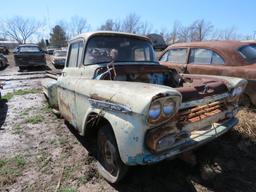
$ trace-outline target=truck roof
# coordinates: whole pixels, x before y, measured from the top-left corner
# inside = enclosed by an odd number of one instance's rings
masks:
[[[83,33],[71,39],[70,41],[73,41],[79,38],[82,38],[86,40],[90,38],[91,36],[98,35],[124,35],[133,37],[143,39],[149,41],[151,40],[148,37],[144,36],[131,33],[120,32],[108,31],[96,31],[94,32],[89,32]]]

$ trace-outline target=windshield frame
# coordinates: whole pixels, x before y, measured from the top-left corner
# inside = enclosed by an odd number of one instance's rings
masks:
[[[90,41],[94,40],[94,38],[101,37],[106,37],[104,38],[112,37],[116,37],[129,39],[129,41],[136,40],[144,41],[144,42],[149,44],[150,46],[147,47],[151,48],[151,52],[149,49],[150,55],[151,60],[135,61],[123,61],[117,60],[113,62],[118,64],[125,63],[129,63],[133,64],[136,63],[155,64],[159,64],[157,57],[152,44],[149,40],[145,39],[142,37],[130,36],[119,34],[107,34],[101,35],[103,34],[99,35],[95,35],[90,37],[86,42],[84,53],[83,55],[84,55],[82,64],[85,66],[96,65],[103,65],[111,62],[111,60],[107,61],[98,62],[92,63],[85,63],[87,51]],[[105,49],[107,48],[103,48],[101,49]],[[97,49],[97,47],[94,48]]]

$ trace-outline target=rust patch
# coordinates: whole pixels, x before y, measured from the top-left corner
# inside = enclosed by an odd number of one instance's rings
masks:
[[[91,94],[90,97],[91,99],[100,100],[104,100],[105,102],[106,99],[102,97],[97,94]]]
[[[196,107],[190,108],[192,109],[187,109],[179,111],[176,116],[177,124],[177,126],[180,130],[185,125],[191,123],[193,123],[201,121],[201,120],[215,115],[226,110],[227,109],[226,104],[224,100],[220,100],[222,101],[217,101],[212,103]]]
[[[174,125],[170,125],[168,124],[162,127],[155,128],[148,132],[148,133],[146,137],[146,144],[147,146],[150,150],[155,152],[157,147],[157,142],[162,138],[168,135],[175,134],[177,131],[176,127]]]
[[[71,122],[73,118],[72,116],[67,115],[68,113],[64,111],[70,111],[70,107],[65,103],[61,97],[59,97],[59,100],[60,104],[64,110],[63,116],[64,115],[66,120],[69,122]]]

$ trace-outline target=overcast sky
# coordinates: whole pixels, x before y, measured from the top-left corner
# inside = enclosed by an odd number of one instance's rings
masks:
[[[1,2],[0,19],[17,16],[31,17],[40,20],[44,20],[50,28],[60,20],[67,20],[76,15],[86,18],[91,27],[92,30],[96,30],[107,18],[117,19],[121,19],[130,13],[135,13],[140,16],[142,21],[146,21],[153,25],[154,29],[158,30],[171,28],[172,25],[176,20],[185,25],[191,24],[194,20],[203,19],[212,23],[216,28],[221,29],[229,28],[235,26],[238,32],[247,35],[252,35],[256,29],[255,15],[256,9],[256,0],[182,0],[159,0],[155,1],[151,0],[124,0],[126,1],[116,0],[65,0],[11,0],[7,1],[5,0]]]

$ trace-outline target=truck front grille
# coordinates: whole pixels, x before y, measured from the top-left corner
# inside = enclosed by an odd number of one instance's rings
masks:
[[[207,104],[190,108],[181,110],[179,111],[177,116],[178,118],[178,124],[180,124],[180,126],[183,126],[184,124],[193,123],[200,121],[206,118],[208,118],[226,110],[227,110],[227,108],[224,100],[220,100]]]

